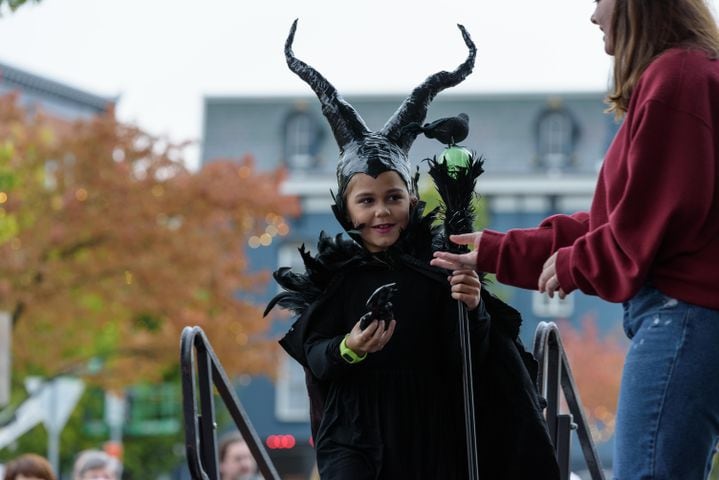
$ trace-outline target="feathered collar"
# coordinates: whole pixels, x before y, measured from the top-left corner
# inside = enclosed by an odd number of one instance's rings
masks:
[[[305,273],[295,273],[288,267],[281,267],[273,273],[274,280],[285,290],[270,300],[265,311],[265,316],[276,304],[291,311],[298,315],[302,315],[310,305],[319,299],[336,276],[354,267],[375,262],[377,256],[366,250],[362,245],[359,233],[346,222],[335,205],[332,210],[350,238],[345,238],[342,233],[332,237],[321,231],[317,246],[317,253],[313,256],[304,244],[298,249],[305,267]],[[437,212],[437,208],[423,217],[425,202],[419,201],[411,211],[407,228],[401,232],[398,241],[382,254],[383,261],[409,261],[416,265],[426,265],[426,269],[434,269],[428,265],[434,250],[443,247],[443,238],[438,227],[433,225]]]

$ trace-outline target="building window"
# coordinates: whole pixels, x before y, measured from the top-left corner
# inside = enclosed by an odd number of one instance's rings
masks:
[[[44,165],[44,185],[47,190],[56,190],[58,187],[58,180],[59,162],[56,160],[47,160]]]
[[[539,113],[535,121],[536,162],[538,167],[557,172],[572,166],[575,162],[575,150],[581,134],[580,127],[573,114],[565,107],[559,99],[550,99],[546,108]]]
[[[296,422],[305,422],[309,421],[309,400],[307,390],[305,384],[305,374],[302,366],[289,356],[285,356],[282,360],[276,386],[276,396],[275,411],[277,419],[281,421]]]
[[[74,171],[76,159],[73,154],[67,154],[60,160],[51,159],[44,162],[44,185],[47,190],[56,190],[59,188],[66,188],[70,186],[74,183]]]
[[[318,168],[321,163],[318,155],[324,136],[324,131],[318,119],[302,105],[298,105],[285,116],[282,130],[284,150],[284,163],[293,170],[309,170]]]
[[[532,309],[534,314],[539,317],[548,318],[567,318],[571,316],[574,310],[574,297],[570,295],[561,300],[557,294],[552,299],[547,294],[536,291],[532,292]]]
[[[307,115],[301,114],[292,117],[286,124],[285,139],[287,158],[291,165],[296,168],[310,168],[312,161],[312,156],[310,153],[310,146],[312,135],[312,127],[310,119]]]
[[[275,393],[276,394],[275,411],[277,419],[281,421],[298,422],[309,422],[309,399],[305,384],[305,371],[290,355],[285,355],[279,367]],[[294,242],[281,246],[278,253],[278,265],[291,267],[294,272],[305,271],[298,249],[302,243]]]

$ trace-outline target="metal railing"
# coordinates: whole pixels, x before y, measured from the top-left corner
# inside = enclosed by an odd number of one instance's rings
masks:
[[[569,463],[571,430],[576,429],[587,467],[593,480],[604,480],[604,475],[582,406],[581,402],[561,340],[558,327],[554,322],[540,322],[535,332],[534,343],[534,357],[540,363],[537,379],[537,387],[540,393],[547,401],[546,416],[550,437],[555,448],[560,469],[560,480],[568,480],[570,473]],[[560,414],[560,385],[569,409],[569,414]]]
[[[198,327],[184,327],[181,338],[181,368],[183,403],[183,411],[185,426],[185,439],[188,466],[193,480],[219,480],[219,475],[216,442],[216,429],[213,384],[258,464],[259,470],[266,480],[280,480],[279,476],[231,385],[225,372],[202,329]]]
[[[234,422],[245,439],[262,475],[268,480],[279,480],[279,476],[231,385],[225,372],[202,329],[198,327],[185,327],[181,339],[181,369],[187,462],[193,480],[215,480],[219,479],[213,385],[221,398]],[[537,386],[540,393],[547,401],[546,416],[550,437],[555,449],[560,468],[560,480],[569,480],[569,463],[571,430],[576,430],[588,469],[593,480],[605,480],[604,475],[562,343],[557,325],[552,322],[540,322],[535,332],[534,343],[534,356],[539,363]],[[560,413],[560,387],[571,413]]]

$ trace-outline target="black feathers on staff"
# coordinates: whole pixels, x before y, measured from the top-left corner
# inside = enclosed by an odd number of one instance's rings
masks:
[[[439,160],[435,157],[429,160],[429,174],[434,181],[436,188],[444,203],[440,211],[440,217],[443,221],[444,226],[445,246],[448,251],[459,253],[466,251],[466,247],[461,247],[449,241],[449,235],[469,232],[473,231],[474,211],[472,200],[475,196],[475,188],[477,179],[484,171],[483,166],[484,160],[481,156],[477,159],[473,153],[469,158],[466,168],[450,169],[444,159]]]

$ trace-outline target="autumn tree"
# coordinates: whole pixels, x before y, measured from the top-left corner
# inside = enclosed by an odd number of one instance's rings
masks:
[[[572,371],[586,414],[591,425],[593,438],[598,441],[605,441],[613,434],[614,430],[617,403],[626,348],[626,343],[619,332],[615,331],[601,336],[597,326],[596,319],[593,315],[585,315],[578,329],[567,322],[559,322],[562,339]]]
[[[39,114],[27,115],[12,96],[0,98],[0,309],[12,313],[14,372],[50,374],[80,368],[90,359],[100,359],[104,365],[102,379],[104,386],[117,387],[140,380],[152,380],[177,364],[180,331],[188,324],[203,327],[228,372],[265,373],[273,369],[273,349],[267,347],[262,306],[251,304],[241,292],[258,292],[265,286],[269,274],[249,272],[245,248],[270,243],[275,236],[288,233],[287,216],[299,214],[298,200],[279,194],[284,171],[257,172],[250,157],[237,161],[216,161],[191,174],[181,163],[182,146],[171,145],[136,128],[116,121],[112,112],[95,119],[68,124]]]
[[[2,13],[6,6],[13,12],[15,11],[24,5],[35,3],[40,3],[41,0],[0,0],[0,14]]]

